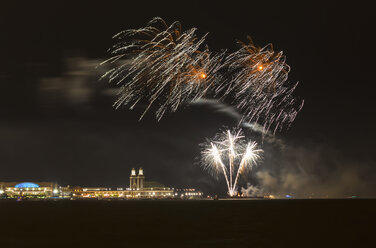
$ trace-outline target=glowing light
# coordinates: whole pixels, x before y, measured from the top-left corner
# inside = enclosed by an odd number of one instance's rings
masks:
[[[246,142],[240,130],[232,132],[228,130],[216,135],[214,139],[203,144],[200,145],[204,147],[202,154],[202,166],[210,172],[214,176],[218,178],[218,174],[222,174],[225,178],[229,195],[232,196],[236,195],[237,191],[237,185],[240,175],[251,169],[256,165],[261,158],[262,150],[257,148],[257,143],[252,141]]]
[[[194,102],[209,93],[216,97],[223,99],[228,97],[233,98],[234,107],[243,115],[242,121],[249,122],[256,122],[262,125],[265,131],[270,130],[274,133],[285,126],[289,127],[303,106],[304,101],[297,100],[293,95],[298,84],[287,82],[290,67],[285,63],[286,59],[282,52],[275,52],[271,44],[264,47],[256,47],[249,37],[249,44],[238,42],[241,46],[239,50],[229,54],[224,51],[214,54],[206,47],[202,48],[204,44],[206,35],[200,38],[195,35],[196,27],[183,32],[181,23],[177,21],[169,25],[160,17],[154,17],[145,27],[125,30],[117,34],[113,38],[119,40],[110,51],[112,57],[100,64],[110,64],[113,66],[102,77],[119,86],[118,98],[114,104],[116,108],[124,105],[132,109],[140,102],[147,104],[140,117],[140,121],[152,106],[157,106],[155,111],[156,119],[160,120],[166,112],[174,112],[184,103]]]
[[[214,55],[206,48],[200,49],[205,41],[206,35],[201,38],[196,37],[196,27],[183,32],[181,23],[177,21],[169,26],[161,17],[154,17],[145,27],[137,29],[128,29],[117,34],[113,37],[118,40],[111,50],[111,58],[102,63],[112,63],[115,67],[106,72],[102,77],[120,86],[119,99],[113,104],[117,108],[125,104],[133,109],[136,104],[146,100],[148,104],[140,118],[141,119],[153,104],[159,106],[155,113],[159,121],[166,111],[175,112],[182,103],[194,101],[202,97],[214,83],[215,77],[207,78],[207,75],[217,71],[222,66],[220,62],[224,57],[224,52]],[[205,78],[206,84],[200,83]],[[126,59],[123,64],[121,59]]]
[[[240,42],[240,49],[228,55],[225,60],[224,64],[228,69],[227,73],[233,77],[225,78],[214,86],[216,95],[223,98],[227,96],[233,96],[236,109],[243,114],[242,122],[256,122],[262,125],[265,131],[269,131],[271,129],[273,133],[281,129],[286,125],[289,127],[301,109],[304,102],[296,99],[293,94],[298,84],[287,82],[290,67],[285,63],[286,59],[282,52],[275,52],[271,44],[261,48],[254,45],[253,41],[249,38],[249,44]]]
[[[207,74],[203,73],[201,73],[200,76],[201,79],[205,79],[207,76]]]
[[[39,188],[39,185],[34,183],[28,182],[25,182],[15,185],[15,188]]]

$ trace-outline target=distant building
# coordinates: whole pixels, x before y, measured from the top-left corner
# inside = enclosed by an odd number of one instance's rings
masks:
[[[136,176],[136,170],[132,167],[129,184],[129,188],[117,188],[115,189],[103,187],[83,187],[80,189],[76,187],[73,191],[73,197],[94,198],[136,198],[140,199],[153,198],[174,198],[174,189],[172,188],[166,187],[158,183],[154,183],[152,184],[145,182],[145,178],[142,167],[140,168]]]
[[[175,189],[174,191],[174,195],[176,198],[187,199],[199,199],[203,198],[203,193],[193,188],[187,188],[183,189]]]
[[[130,182],[130,189],[134,190],[137,189],[142,189],[144,188],[145,180],[145,176],[143,174],[143,169],[141,168],[140,167],[139,172],[137,176],[136,177],[136,172],[134,168],[133,167],[131,171]]]
[[[202,198],[202,193],[194,189],[177,189],[166,187],[158,182],[150,181],[145,181],[145,176],[142,168],[139,168],[137,175],[134,167],[129,178],[129,188],[90,187],[70,186],[64,187],[60,186],[56,183],[50,182],[0,182],[0,199],[5,197],[12,198],[24,197],[33,198],[49,198],[53,197],[66,198],[112,198],[135,199],[146,199],[150,198],[155,199],[167,199],[171,198],[192,199],[197,199]]]
[[[14,198],[22,196],[28,197],[39,198],[53,197],[57,197],[62,193],[62,189],[57,183],[51,182],[0,182],[0,195],[5,195],[8,197]]]

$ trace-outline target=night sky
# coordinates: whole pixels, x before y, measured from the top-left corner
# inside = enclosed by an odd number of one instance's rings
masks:
[[[207,44],[212,51],[237,50],[236,39],[245,40],[249,34],[260,47],[272,42],[276,51],[283,50],[291,69],[288,81],[301,82],[294,95],[305,100],[305,105],[290,128],[264,141],[266,154],[265,162],[248,182],[267,187],[267,191],[300,192],[313,192],[318,195],[345,196],[353,194],[375,196],[374,182],[376,178],[375,155],[376,122],[374,108],[373,46],[371,38],[374,29],[370,7],[355,2],[344,5],[343,1],[278,1],[200,1],[151,2],[139,1],[106,2],[100,5],[92,2],[77,3],[33,2],[20,4],[1,3],[0,13],[0,181],[57,181],[63,185],[102,186],[127,186],[131,167],[143,167],[148,180],[158,181],[172,187],[195,187],[208,192],[225,192],[224,184],[218,184],[196,164],[199,153],[198,144],[213,136],[223,126],[232,127],[236,125],[238,114],[228,106],[209,101],[182,108],[176,113],[168,114],[158,123],[150,113],[143,121],[137,122],[142,107],[131,112],[125,108],[118,110],[112,109],[113,95],[108,94],[110,86],[97,80],[103,71],[94,67],[108,56],[107,50],[113,43],[111,37],[121,30],[144,26],[153,16],[160,16],[170,23],[176,20],[182,21],[183,29],[197,27],[199,37],[208,32]],[[75,91],[68,97],[63,97],[61,92],[69,90],[74,80]],[[55,81],[55,91],[43,86]],[[271,183],[264,174],[277,179]]]

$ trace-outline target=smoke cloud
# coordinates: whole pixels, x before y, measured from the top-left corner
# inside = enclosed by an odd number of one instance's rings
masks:
[[[335,145],[327,144],[323,141],[307,142],[309,141],[298,141],[299,145],[291,144],[264,130],[262,126],[255,123],[248,123],[244,122],[239,124],[243,129],[247,131],[251,139],[256,140],[260,143],[265,152],[264,160],[260,166],[256,167],[251,177],[243,178],[243,187],[240,188],[240,192],[248,196],[257,196],[272,195],[276,197],[284,197],[287,195],[304,198],[311,197],[348,197],[355,196],[370,197],[374,196],[372,191],[376,186],[376,179],[372,171],[372,162],[364,161],[353,161],[343,153],[335,149]],[[206,99],[199,101],[199,104],[209,104],[217,113],[223,113],[240,121],[242,116],[233,108],[225,104]]]
[[[255,184],[242,189],[243,193],[249,196],[266,195],[272,195],[280,197],[287,195],[294,197],[301,197],[305,198],[310,197],[349,197],[353,196],[372,197],[372,190],[376,185],[374,176],[372,176],[370,164],[365,162],[361,163],[352,161],[329,145],[314,144],[296,147],[286,145],[278,151],[270,152],[264,163],[255,174],[253,179]]]

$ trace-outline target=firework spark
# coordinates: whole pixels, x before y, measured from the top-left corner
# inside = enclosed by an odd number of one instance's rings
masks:
[[[262,124],[267,132],[273,127],[273,133],[282,129],[283,125],[289,126],[293,121],[303,105],[303,101],[299,103],[292,95],[298,83],[290,85],[287,81],[290,68],[285,62],[285,56],[280,52],[274,52],[271,44],[261,48],[255,46],[249,37],[249,45],[239,41],[241,48],[237,51],[228,55],[223,65],[228,69],[228,72],[231,77],[230,81],[223,81],[216,85],[215,93],[223,98],[230,96],[233,97],[233,102],[237,108],[243,115],[243,121],[250,122],[256,122]]]
[[[232,132],[228,130],[217,135],[213,140],[209,140],[201,146],[205,147],[202,152],[202,166],[217,178],[221,173],[225,178],[229,195],[234,196],[237,191],[237,186],[240,175],[244,174],[246,171],[250,171],[258,162],[261,158],[263,151],[262,149],[258,149],[257,143],[252,141],[246,142],[240,130]]]
[[[119,97],[113,106],[129,105],[131,110],[138,103],[146,100],[148,105],[140,118],[140,120],[154,103],[158,102],[159,106],[156,112],[156,117],[159,121],[167,110],[174,112],[183,102],[190,101],[194,101],[202,97],[208,91],[215,81],[217,72],[221,68],[221,63],[224,53],[212,55],[207,47],[202,50],[199,48],[203,45],[206,35],[199,39],[195,35],[196,27],[183,32],[181,26],[180,22],[177,21],[168,26],[163,19],[156,17],[151,20],[145,27],[138,29],[131,29],[123,31],[113,37],[120,41],[112,47],[111,51],[112,57],[102,63],[112,63],[121,61],[127,59],[127,63],[121,63],[103,75],[102,78],[108,77],[109,81],[121,86],[119,93]]]
[[[125,104],[133,109],[137,103],[146,102],[146,107],[140,119],[146,114],[152,105],[158,105],[155,115],[159,121],[167,111],[175,112],[182,103],[200,99],[208,93],[222,99],[231,98],[234,105],[243,115],[242,121],[249,122],[255,122],[261,124],[266,132],[270,130],[274,133],[285,126],[289,127],[303,106],[303,101],[299,101],[292,95],[298,83],[292,84],[287,81],[290,68],[285,62],[285,56],[280,52],[275,52],[271,44],[261,48],[255,46],[250,38],[248,44],[240,42],[241,48],[237,51],[226,55],[224,51],[213,55],[207,48],[201,49],[204,43],[206,35],[199,39],[195,35],[196,27],[182,32],[181,23],[177,21],[168,26],[163,19],[155,17],[145,27],[137,29],[131,29],[120,32],[113,37],[119,40],[111,50],[112,57],[102,63],[114,63],[114,67],[101,77],[106,78],[120,86],[119,97],[114,104],[117,108]]]

